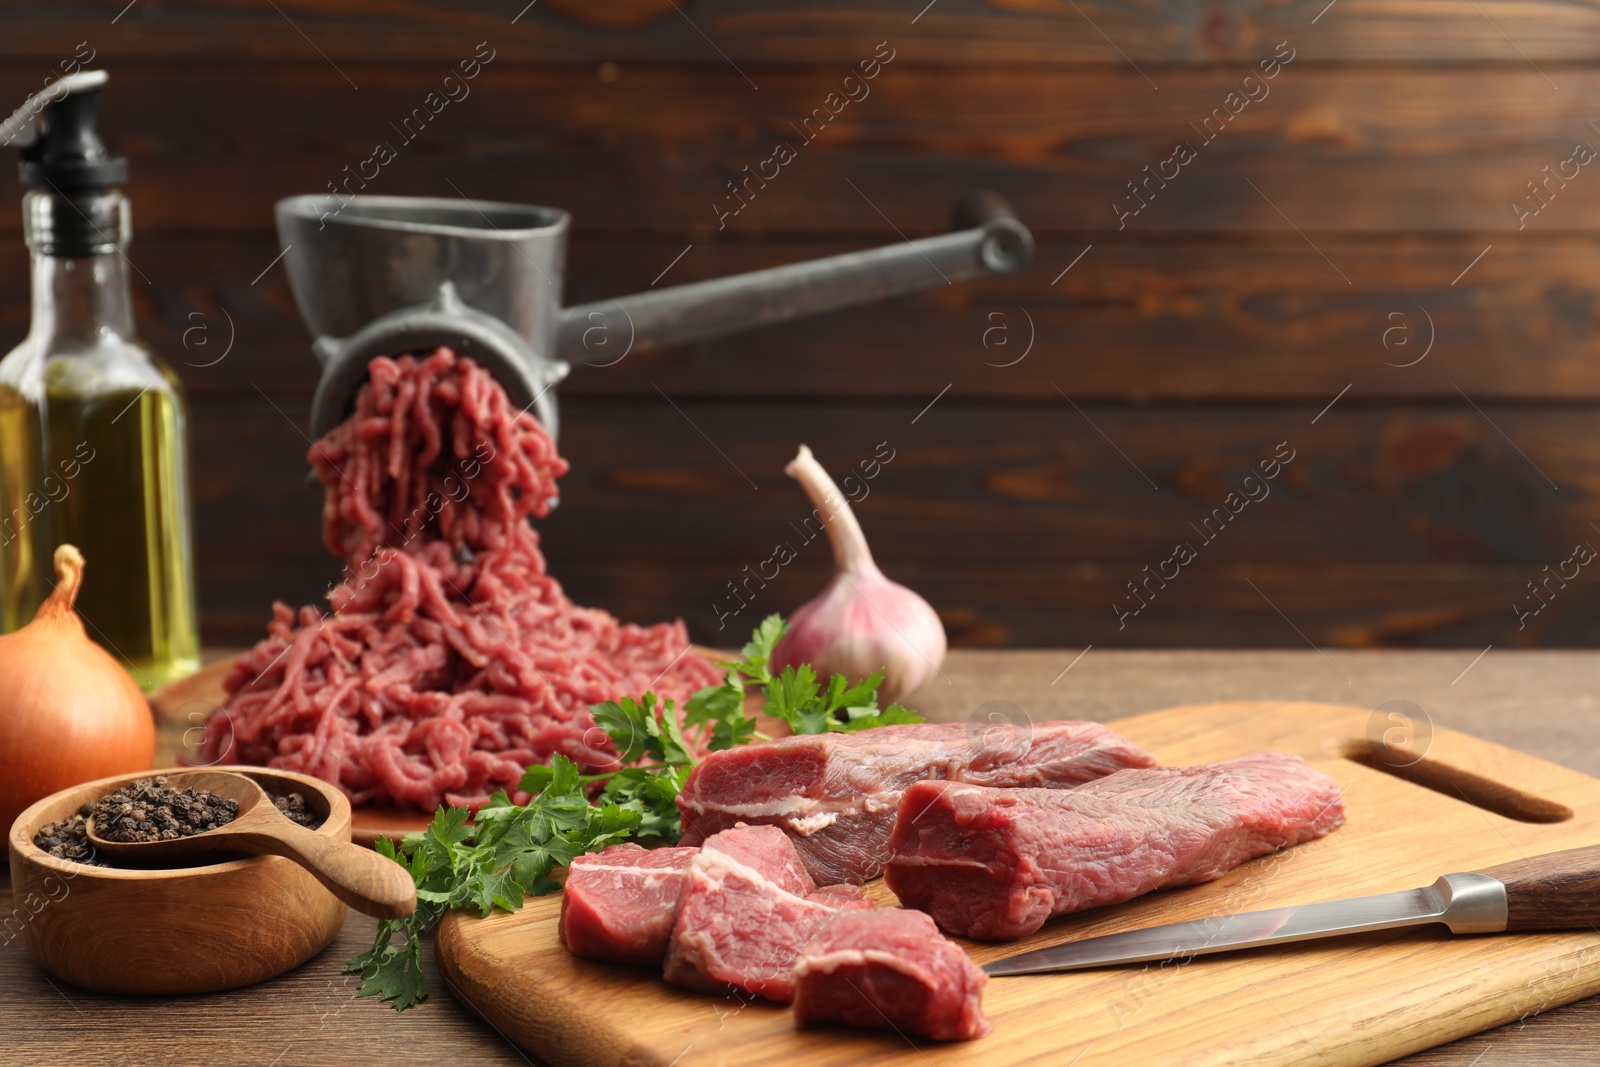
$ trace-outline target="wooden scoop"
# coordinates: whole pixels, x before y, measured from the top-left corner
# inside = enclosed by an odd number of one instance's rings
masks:
[[[244,855],[279,855],[300,864],[340,900],[359,911],[385,920],[412,914],[417,904],[413,878],[399,865],[367,848],[301,827],[281,813],[258,783],[243,775],[220,771],[193,771],[168,776],[168,784],[180,790],[194,787],[237,802],[239,811],[231,822],[213,830],[171,840],[135,843],[106,840],[99,835],[92,817],[86,827],[90,843],[107,854],[150,866],[194,865]]]

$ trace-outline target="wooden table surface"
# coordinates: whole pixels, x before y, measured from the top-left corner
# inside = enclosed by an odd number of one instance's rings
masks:
[[[1423,714],[1434,724],[1478,735],[1600,777],[1600,652],[1490,652],[1475,661],[1476,651],[1382,652],[1088,651],[1073,651],[953,652],[939,677],[909,702],[931,718],[1115,718],[1178,704],[1227,699],[1277,698],[1314,700],[1384,709]],[[139,999],[95,995],[50,979],[33,963],[20,939],[0,943],[0,1064],[10,1067],[102,1065],[358,1065],[520,1064],[534,1062],[449,997],[429,956],[431,999],[403,1014],[355,995],[355,978],[341,973],[343,962],[370,944],[375,921],[353,914],[338,939],[323,954],[287,976],[247,989],[205,996]],[[1600,997],[1396,1061],[1415,1067],[1491,1067],[1589,1062],[1600,1031]],[[0,917],[13,910],[9,879],[0,888]]]

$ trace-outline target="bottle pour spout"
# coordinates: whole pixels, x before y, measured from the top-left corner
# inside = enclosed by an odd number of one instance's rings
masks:
[[[105,71],[81,71],[61,79],[32,96],[0,125],[0,142],[20,150],[19,174],[23,183],[32,189],[26,202],[25,217],[28,244],[37,251],[63,258],[79,258],[111,252],[127,240],[129,224],[125,201],[117,189],[128,180],[127,159],[111,154],[99,135],[97,124],[100,95],[109,77]]]

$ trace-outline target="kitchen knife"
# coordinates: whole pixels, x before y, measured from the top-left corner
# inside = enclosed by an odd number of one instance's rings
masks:
[[[1442,923],[1454,934],[1583,929],[1600,930],[1600,845],[1516,860],[1478,872],[1448,874],[1424,888],[1169,924],[1081,940],[1009,957],[982,967],[991,976],[1018,975],[1166,960],[1361,932]]]

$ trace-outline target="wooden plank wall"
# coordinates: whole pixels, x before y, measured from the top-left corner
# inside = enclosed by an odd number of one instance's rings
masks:
[[[792,608],[824,580],[828,562],[813,544],[720,633],[715,605],[808,511],[780,468],[800,440],[841,473],[886,444],[894,452],[859,509],[883,566],[940,607],[956,643],[972,645],[1595,645],[1600,633],[1588,574],[1529,593],[1583,541],[1600,542],[1600,350],[1593,325],[1600,296],[1600,170],[1573,159],[1577,145],[1600,147],[1600,9],[1550,0],[1231,0],[1205,5],[1147,0],[515,0],[79,0],[9,4],[0,15],[0,98],[16,101],[85,47],[114,75],[104,111],[113,142],[132,159],[139,318],[191,389],[203,606],[208,640],[241,643],[258,634],[271,599],[314,600],[335,571],[317,543],[318,498],[303,486],[303,423],[316,372],[280,266],[270,218],[273,200],[338,183],[462,60],[493,49],[479,76],[370,182],[367,191],[548,203],[575,213],[567,292],[573,302],[678,283],[941,231],[959,193],[984,186],[1007,196],[1039,242],[1025,273],[574,372],[563,388],[563,449],[575,464],[545,543],[572,596],[642,621],[681,614],[701,641],[726,643],[761,611]],[[727,189],[874,53],[894,58],[753,200],[718,229]],[[14,211],[0,213],[0,338],[26,330],[26,270]],[[1228,522],[1203,523],[1274,452],[1294,457]]]

